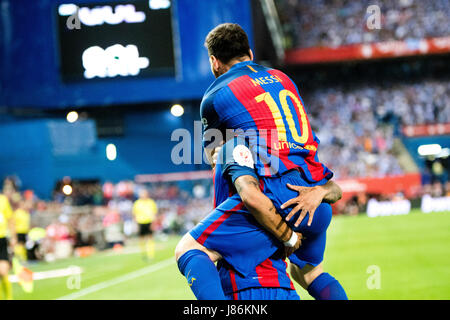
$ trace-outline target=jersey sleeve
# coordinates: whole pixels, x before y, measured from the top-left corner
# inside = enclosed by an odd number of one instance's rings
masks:
[[[243,139],[235,138],[225,143],[221,150],[218,158],[222,161],[222,174],[227,178],[234,184],[234,181],[239,177],[245,175],[249,175],[255,177],[257,180],[258,178],[255,171],[254,160],[252,153],[248,147],[248,145]]]
[[[216,147],[222,141],[217,141],[217,133],[221,131],[222,123],[218,114],[215,109],[214,102],[214,94],[210,94],[205,96],[201,103],[200,110],[200,114],[203,127],[202,137],[203,147],[206,148]]]

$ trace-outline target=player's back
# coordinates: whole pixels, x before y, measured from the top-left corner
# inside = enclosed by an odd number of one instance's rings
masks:
[[[226,135],[226,129],[230,129],[248,138],[252,151],[256,157],[255,166],[260,176],[275,176],[295,168],[301,168],[306,180],[310,182],[316,182],[332,176],[331,171],[318,161],[317,152],[319,141],[312,130],[301,98],[296,86],[290,78],[281,71],[264,67],[250,61],[245,61],[235,65],[226,73],[218,78],[207,91],[202,102],[201,113],[205,129],[218,128]]]

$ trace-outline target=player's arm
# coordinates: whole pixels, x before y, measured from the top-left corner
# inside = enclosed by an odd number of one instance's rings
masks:
[[[224,144],[224,137],[222,133],[221,129],[223,125],[223,120],[216,111],[214,104],[214,95],[209,95],[202,100],[200,108],[200,113],[202,124],[202,141],[206,158],[213,169],[215,168],[216,161],[214,159],[214,155],[217,154],[216,149]]]
[[[330,180],[325,184],[320,186],[310,187],[297,186],[286,184],[289,188],[299,193],[298,196],[285,202],[281,207],[283,209],[292,205],[296,205],[286,217],[287,222],[300,210],[301,210],[299,217],[295,223],[295,226],[301,225],[300,224],[308,212],[309,213],[308,226],[310,226],[312,222],[315,211],[322,202],[333,203],[337,202],[342,196],[342,189],[334,182]]]
[[[17,237],[15,225],[15,220],[12,216],[9,220],[10,239],[11,246],[14,247],[17,243]]]
[[[279,240],[284,243],[289,241],[293,235],[294,232],[292,230],[277,212],[271,200],[261,192],[257,179],[253,176],[249,175],[244,175],[239,177],[234,181],[234,185],[244,204],[260,224],[270,232]]]
[[[221,141],[218,146],[216,144],[212,144],[210,147],[206,147],[204,148],[206,156],[212,168],[213,169],[214,169],[217,162],[217,160],[218,154],[221,148],[224,143],[224,141]]]
[[[275,236],[279,240],[285,244],[286,252],[287,257],[301,245],[302,234],[293,232],[292,230],[277,212],[272,202],[260,189],[258,178],[254,169],[253,156],[243,140],[235,137],[220,148],[216,149],[215,160],[220,159],[223,164],[222,169],[222,174],[229,179],[234,186],[244,204],[260,225]]]

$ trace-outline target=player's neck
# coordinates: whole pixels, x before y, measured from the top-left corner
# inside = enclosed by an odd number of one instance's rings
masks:
[[[250,59],[251,58],[246,56],[244,57],[237,58],[230,60],[227,64],[223,64],[221,70],[218,72],[220,73],[219,76],[224,74],[230,70],[233,66],[241,62],[249,61],[253,61]]]
[[[229,68],[230,68],[236,64],[241,62],[250,61],[251,61],[250,57],[246,56],[242,57],[234,59],[233,59],[229,62],[228,62],[227,66],[229,66]]]

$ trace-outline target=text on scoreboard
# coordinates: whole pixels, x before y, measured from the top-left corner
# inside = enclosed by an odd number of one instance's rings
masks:
[[[172,8],[170,0],[141,0],[126,2],[109,2],[100,4],[60,4],[57,9],[58,19],[58,30],[60,54],[60,65],[62,80],[68,82],[95,79],[109,79],[143,77],[174,77],[176,72],[175,64],[174,43],[172,19]]]

